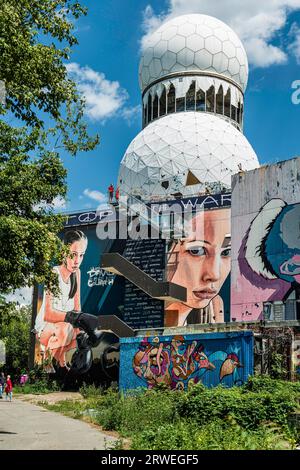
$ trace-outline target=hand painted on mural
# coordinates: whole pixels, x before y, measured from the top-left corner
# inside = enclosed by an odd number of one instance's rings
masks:
[[[69,323],[65,322],[66,313],[73,310],[77,311],[81,311],[80,296],[80,268],[87,246],[87,239],[83,232],[78,230],[70,230],[65,233],[64,242],[69,247],[70,253],[61,265],[54,267],[53,270],[58,276],[59,294],[55,295],[49,292],[44,292],[43,296],[43,300],[37,316],[35,324],[36,336],[39,347],[38,355],[42,358],[42,362],[47,364],[49,372],[53,371],[52,361],[54,358],[59,366],[65,367],[67,364],[66,354],[76,350],[76,338],[79,332],[79,328],[75,328]]]
[[[152,388],[159,384],[164,384],[173,389],[183,389],[199,382],[204,374],[208,372],[215,375],[215,382],[222,383],[224,377],[233,376],[233,383],[241,381],[235,375],[238,368],[243,367],[236,353],[232,352],[217,351],[208,355],[204,351],[204,345],[197,341],[187,341],[184,336],[174,336],[170,342],[166,342],[161,338],[156,337],[151,342],[146,336],[141,343],[138,351],[134,354],[133,365],[134,373],[144,382],[146,382],[148,388]]]
[[[186,303],[174,302],[166,306],[165,312],[166,316],[166,324],[170,325],[169,318],[177,311],[177,318],[172,326],[180,326],[191,323],[212,323],[224,321],[224,305],[219,293],[230,271],[231,244],[230,225],[230,209],[212,210],[198,212],[192,219],[188,229],[186,238],[176,243],[172,243],[168,255],[168,280],[187,288],[187,299]]]

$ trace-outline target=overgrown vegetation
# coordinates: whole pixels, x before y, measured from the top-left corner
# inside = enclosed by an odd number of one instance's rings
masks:
[[[94,387],[84,387],[81,391],[85,401],[64,401],[46,407],[76,418],[86,417],[106,430],[118,431],[121,437],[131,439],[131,449],[164,450],[185,450],[226,449],[235,450],[290,449],[294,448],[300,437],[295,429],[288,427],[288,415],[299,409],[300,383],[290,383],[262,377],[253,377],[242,387],[227,388],[221,387],[207,389],[201,385],[197,385],[185,392],[162,389],[150,390],[139,390],[125,396],[112,389],[106,391],[98,390]]]
[[[13,303],[7,303],[0,295],[0,340],[5,344],[6,358],[5,370],[13,376],[20,373],[22,369],[26,369],[28,365],[28,356],[30,340],[30,333],[31,311],[31,307],[20,307]]]
[[[14,388],[14,392],[16,393],[29,394],[45,394],[57,391],[61,391],[60,390],[59,386],[56,381],[50,381],[46,379],[42,380],[43,379],[40,379],[35,382],[28,382],[24,385],[23,386],[19,385]]]
[[[27,382],[23,385],[18,385],[14,387],[14,393],[31,394],[45,394],[57,391],[60,391],[60,387],[56,380],[54,380],[44,371],[42,367],[36,365],[29,373],[29,378]]]

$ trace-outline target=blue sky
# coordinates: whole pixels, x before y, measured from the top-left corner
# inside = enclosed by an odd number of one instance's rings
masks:
[[[82,0],[89,8],[89,14],[75,23],[79,45],[75,48],[71,58],[73,72],[80,80],[80,74],[86,76],[87,72],[81,69],[87,67],[91,79],[90,98],[94,96],[94,106],[90,107],[87,119],[91,133],[100,133],[101,143],[95,151],[73,157],[65,155],[63,159],[68,171],[68,201],[64,204],[57,203],[57,209],[71,211],[95,208],[105,200],[107,187],[111,182],[116,183],[120,161],[128,145],[141,129],[141,115],[137,108],[142,101],[138,83],[138,68],[142,38],[169,17],[189,13],[201,13],[215,16],[230,25],[242,39],[248,54],[250,65],[250,74],[245,99],[245,134],[257,153],[261,163],[273,162],[300,156],[300,105],[291,104],[292,83],[300,78],[300,0],[110,0]],[[18,295],[12,294],[9,299],[27,303],[31,302],[31,288],[23,288]]]
[[[299,132],[300,116],[300,105],[291,104],[292,82],[300,79],[300,0],[281,1],[277,0],[256,1],[218,0],[167,0],[163,1],[125,0],[84,0],[89,9],[88,15],[75,23],[79,44],[74,50],[71,59],[73,76],[82,84],[88,73],[90,100],[94,95],[94,105],[89,106],[87,119],[91,133],[99,132],[102,141],[96,150],[87,154],[80,154],[76,158],[66,155],[64,161],[68,171],[68,199],[65,209],[71,211],[97,207],[98,203],[104,201],[107,187],[111,182],[116,183],[120,161],[130,142],[142,128],[140,111],[141,95],[138,83],[138,68],[142,37],[170,16],[192,12],[210,14],[230,24],[244,42],[250,62],[250,74],[245,100],[245,134],[257,153],[261,164],[287,159],[300,154]]]

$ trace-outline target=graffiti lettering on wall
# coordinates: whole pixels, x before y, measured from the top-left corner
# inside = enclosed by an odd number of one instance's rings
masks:
[[[276,314],[285,308],[285,316],[282,312],[283,317],[277,319],[294,319],[299,318],[300,310],[299,302],[300,298],[300,203],[288,205],[283,199],[275,198],[265,204],[253,220],[239,250],[239,267],[241,275],[250,281],[253,288],[260,288],[261,290],[258,300],[263,302],[262,309],[265,319],[276,320]],[[284,307],[275,301],[280,301],[285,303]],[[253,292],[253,298],[257,297]]]
[[[156,203],[151,203],[151,210],[157,214],[166,212],[171,209],[175,212],[184,212],[190,209],[194,210],[220,208],[227,207],[231,207],[231,193],[224,194],[217,194],[199,197],[187,198],[179,200],[171,201]]]
[[[225,383],[225,378],[230,378],[231,384],[241,384],[242,381],[238,373],[238,369],[243,367],[240,361],[238,351],[225,352],[221,350],[209,353],[205,349],[204,345],[198,340],[188,340],[183,336],[174,336],[170,342],[165,342],[163,337],[157,337],[150,340],[146,336],[140,344],[138,351],[135,354],[133,360],[133,369],[135,374],[146,384],[148,388],[152,388],[160,384],[164,384],[173,389],[184,389],[191,385],[200,382],[205,374],[211,374],[209,381],[214,384]]]
[[[229,287],[221,294],[221,290],[230,274],[231,250],[230,209],[225,208],[198,212],[192,217],[184,239],[170,242],[167,255],[167,280],[187,288],[187,299],[185,303],[177,302],[167,303],[165,307],[165,326],[182,326],[188,324],[224,322],[225,311],[229,309]]]
[[[87,271],[88,277],[89,275],[88,282],[88,287],[113,285],[115,276],[112,274],[105,271],[99,267],[92,267]]]

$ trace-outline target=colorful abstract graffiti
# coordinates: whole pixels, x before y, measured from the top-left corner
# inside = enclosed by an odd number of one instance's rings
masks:
[[[226,321],[226,315],[229,311],[230,301],[230,282],[226,282],[230,278],[231,248],[230,208],[222,208],[196,212],[187,225],[185,238],[169,243],[167,258],[167,280],[187,288],[187,302],[168,302],[165,306],[165,326],[183,326],[187,324],[212,323],[220,323]]]
[[[172,389],[185,389],[191,385],[196,384],[201,381],[202,377],[206,374],[210,374],[212,382],[217,383],[225,383],[224,379],[230,376],[232,384],[241,384],[241,379],[238,373],[238,369],[243,367],[238,352],[226,352],[221,350],[211,353],[207,353],[203,344],[198,340],[188,340],[183,336],[179,335],[173,337],[170,342],[165,342],[165,338],[156,337],[150,340],[146,336],[141,342],[138,349],[133,358],[133,368],[134,372],[147,386],[147,388],[152,388],[160,384],[164,384]]]

